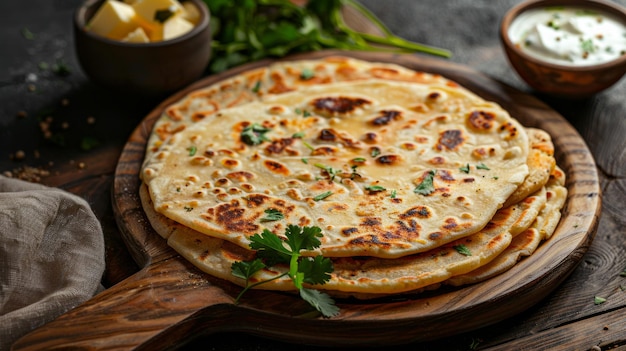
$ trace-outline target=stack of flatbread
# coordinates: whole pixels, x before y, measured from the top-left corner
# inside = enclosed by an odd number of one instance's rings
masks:
[[[483,99],[445,77],[390,64],[369,62],[343,57],[332,57],[319,60],[281,62],[240,74],[194,92],[165,109],[150,135],[142,171],[141,201],[153,227],[181,255],[207,273],[243,286],[245,282],[231,274],[231,263],[252,259],[256,253],[249,248],[250,237],[266,229],[282,237],[288,225],[317,226],[322,229],[321,247],[304,255],[322,255],[332,259],[334,270],[327,284],[311,286],[334,295],[364,298],[416,292],[446,284],[457,286],[480,282],[505,271],[530,254],[555,231],[567,195],[564,172],[557,168],[550,136],[540,129],[526,128],[498,105]],[[264,290],[295,290],[290,278],[285,277],[257,286]],[[278,266],[264,269],[254,278],[259,280],[274,278],[289,268]]]

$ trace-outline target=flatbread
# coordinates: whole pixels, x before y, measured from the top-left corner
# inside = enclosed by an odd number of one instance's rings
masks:
[[[520,260],[524,257],[532,255],[543,240],[549,239],[556,228],[561,216],[561,210],[564,206],[567,195],[567,189],[564,185],[565,175],[557,166],[551,173],[550,179],[547,183],[544,193],[546,198],[545,206],[541,210],[531,227],[515,236],[510,244],[497,258],[485,265],[468,273],[450,278],[446,283],[450,285],[458,286],[478,283],[500,274],[510,269]]]
[[[325,232],[320,250],[308,254],[320,253],[327,257],[370,256],[393,258],[426,251],[477,232],[486,225],[496,211],[527,177],[528,138],[523,127],[498,105],[487,102],[461,88],[380,80],[338,83],[275,96],[264,102],[255,102],[222,111],[206,123],[198,123],[172,136],[145,164],[142,177],[148,186],[156,211],[194,230],[248,248],[249,237],[267,228],[281,237],[287,224],[319,225]],[[242,141],[242,131],[255,123],[268,129],[267,140],[258,145],[248,145]],[[264,221],[267,210],[277,210],[284,214],[284,220]],[[432,179],[432,193],[419,194],[419,189]],[[324,198],[315,198],[324,193],[331,194]]]
[[[312,286],[330,292],[357,293],[353,296],[370,298],[418,290],[443,281],[453,276],[469,272],[489,262],[500,253],[510,244],[512,237],[523,231],[531,225],[546,201],[545,191],[536,194],[513,206],[499,210],[485,228],[477,233],[427,252],[394,259],[388,259],[368,257],[344,257],[332,259],[334,268],[330,281],[322,285]],[[188,228],[176,231],[169,237],[168,244],[188,260],[207,273],[243,286],[245,282],[229,273],[233,262],[254,259],[254,252],[243,249],[231,243],[204,235]],[[295,288],[289,277],[274,279],[289,269],[285,266],[274,266],[265,269],[255,275],[250,283],[273,279],[268,283],[259,285],[260,289],[289,291]],[[472,255],[464,255],[455,248],[462,244]]]
[[[167,107],[160,118],[156,122],[147,144],[146,160],[159,148],[166,139],[192,125],[210,118],[223,109],[261,100],[267,97],[305,89],[312,86],[326,85],[336,82],[380,79],[425,84],[434,84],[458,87],[458,84],[439,75],[411,70],[401,66],[393,64],[366,61],[340,56],[332,56],[317,60],[284,61],[244,72],[201,89],[192,92],[179,101]]]
[[[551,173],[554,169],[556,162],[554,155],[554,146],[548,133],[540,129],[534,128],[525,128],[529,137],[530,149],[527,163],[529,167],[529,173],[524,181],[506,201],[503,206],[507,207],[520,201],[529,195],[541,189],[548,181]]]

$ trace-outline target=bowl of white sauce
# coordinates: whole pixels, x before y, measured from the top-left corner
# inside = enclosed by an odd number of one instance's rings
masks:
[[[523,2],[509,10],[501,22],[500,37],[509,61],[522,79],[538,92],[563,97],[587,97],[597,93],[611,86],[621,79],[626,71],[626,10],[617,4],[600,0],[534,0]]]

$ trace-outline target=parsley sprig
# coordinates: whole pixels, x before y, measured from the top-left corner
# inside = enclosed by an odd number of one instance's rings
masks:
[[[269,208],[264,211],[266,215],[259,220],[262,222],[276,221],[284,219],[284,214],[280,211],[276,209],[272,208]]]
[[[279,57],[298,52],[308,52],[332,48],[336,49],[405,52],[410,53],[421,52],[446,57],[451,56],[449,51],[409,41],[395,35],[370,11],[355,0],[308,0],[304,6],[299,6],[288,0],[261,1],[257,0],[203,0],[208,6],[211,14],[213,55],[209,67],[210,72],[215,73],[234,66],[268,57]],[[375,35],[354,31],[345,21],[341,11],[345,7],[349,7],[360,13],[378,28],[381,35]],[[303,79],[310,78],[308,72],[303,72]]]
[[[250,261],[242,261],[234,262],[231,266],[231,273],[235,276],[246,280],[244,288],[237,297],[235,301],[237,303],[246,291],[257,286],[288,275],[292,280],[294,285],[299,291],[301,297],[317,310],[325,317],[331,317],[339,314],[339,310],[330,296],[315,289],[306,288],[305,284],[313,285],[327,283],[330,279],[330,274],[333,270],[332,260],[322,256],[308,257],[301,256],[300,251],[305,250],[314,250],[321,245],[319,238],[323,236],[319,227],[301,227],[291,224],[286,227],[285,234],[286,240],[282,240],[277,235],[266,229],[260,234],[256,234],[250,237],[250,248],[257,251],[256,258]],[[289,264],[289,270],[271,279],[250,284],[250,278],[265,267],[277,264]]]
[[[240,135],[241,141],[249,145],[257,145],[270,140],[264,135],[268,132],[272,130],[264,127],[256,123],[246,126],[242,131]]]
[[[435,191],[433,180],[435,175],[435,171],[434,170],[430,170],[426,175],[420,184],[418,184],[414,190],[415,193],[423,195],[429,195]]]

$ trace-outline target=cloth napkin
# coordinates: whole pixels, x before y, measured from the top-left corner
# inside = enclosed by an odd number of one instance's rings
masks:
[[[99,222],[86,201],[79,197],[59,189],[0,176],[0,351],[8,350],[13,342],[30,331],[48,322],[92,297],[100,290],[100,283],[105,266],[103,233]]]

